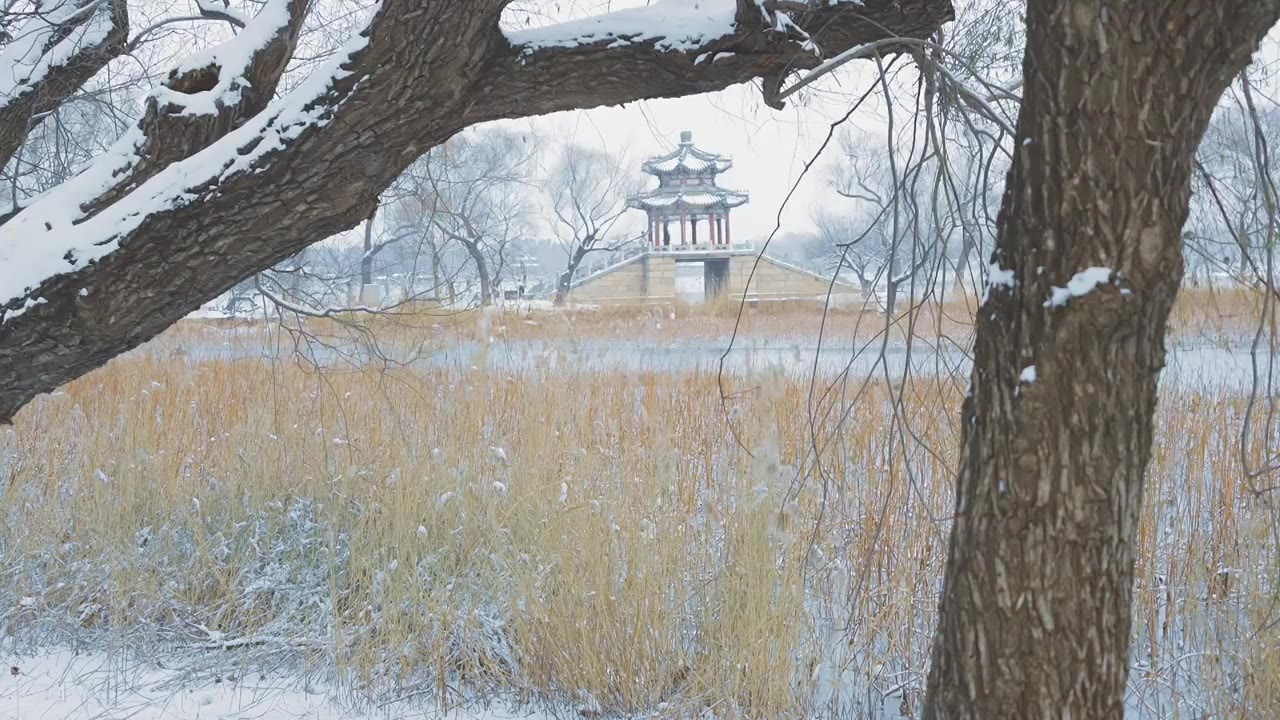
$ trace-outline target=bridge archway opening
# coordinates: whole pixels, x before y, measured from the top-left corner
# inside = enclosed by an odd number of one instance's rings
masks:
[[[689,303],[703,303],[708,295],[705,280],[704,262],[700,261],[680,261],[675,264],[675,291],[677,299]]]
[[[675,262],[675,289],[677,298],[685,302],[694,303],[701,303],[715,300],[727,290],[729,282],[730,257],[719,258],[681,259]]]
[[[730,258],[712,258],[704,260],[703,264],[704,290],[704,300],[715,300],[725,293],[728,286]]]

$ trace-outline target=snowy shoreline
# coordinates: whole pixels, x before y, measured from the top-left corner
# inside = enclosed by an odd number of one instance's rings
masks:
[[[550,720],[550,715],[526,711],[473,708],[445,711],[433,707],[432,703],[411,699],[371,708],[344,700],[332,689],[285,677],[259,677],[207,682],[183,682],[177,671],[163,669],[143,659],[99,653],[80,654],[64,650],[25,655],[3,654],[3,675],[0,681],[0,720],[66,719],[200,720],[372,720],[376,718],[403,718],[407,720]]]

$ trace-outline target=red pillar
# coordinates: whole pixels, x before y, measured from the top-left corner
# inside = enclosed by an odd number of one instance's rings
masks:
[[[727,212],[724,217],[724,230],[725,244],[731,244],[730,217]]]
[[[711,230],[712,242],[716,244],[721,244],[722,240],[721,234],[719,228],[719,214],[712,214],[710,217],[709,222]]]
[[[686,226],[686,216],[682,214],[679,219],[680,227],[680,231],[681,245],[683,246],[687,243]]]

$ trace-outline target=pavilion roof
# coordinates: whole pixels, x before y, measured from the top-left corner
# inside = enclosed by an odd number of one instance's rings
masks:
[[[668,154],[652,158],[642,164],[642,168],[645,172],[653,175],[682,174],[700,175],[708,173],[717,174],[725,171],[732,167],[732,160],[723,156],[698,149],[692,144],[692,132],[685,131],[681,135],[681,142],[675,150]]]
[[[745,193],[717,188],[692,188],[662,188],[628,199],[628,206],[645,210],[668,210],[685,209],[700,210],[723,207],[730,208],[741,206],[748,201],[749,196]]]

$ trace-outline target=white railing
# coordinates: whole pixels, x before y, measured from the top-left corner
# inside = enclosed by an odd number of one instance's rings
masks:
[[[573,281],[575,285],[590,277],[613,267],[624,263],[635,257],[645,254],[650,249],[646,246],[632,245],[608,254],[588,264],[581,266],[576,273]]]
[[[754,251],[754,244],[749,242],[743,243],[702,243],[695,245],[690,244],[662,246],[652,246],[647,248],[649,252],[656,254],[686,254],[709,253],[738,252]]]

